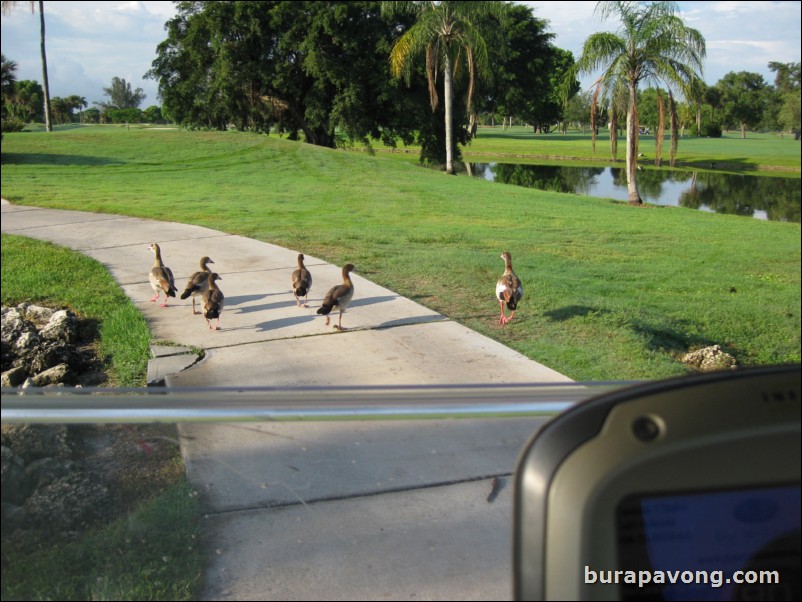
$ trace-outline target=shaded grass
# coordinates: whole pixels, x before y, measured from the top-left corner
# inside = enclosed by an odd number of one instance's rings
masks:
[[[108,367],[112,384],[123,387],[144,385],[147,361],[149,357],[150,334],[145,318],[121,290],[105,268],[99,263],[83,255],[49,243],[12,235],[2,235],[2,304],[9,305],[28,302],[71,309],[81,318],[97,324],[99,339],[99,355]]]
[[[62,543],[26,555],[24,562],[16,561],[4,566],[2,583],[3,599],[38,600],[196,600],[200,587],[202,560],[197,523],[197,500],[185,478],[159,497],[147,502],[137,511],[112,523],[107,527],[87,532],[76,541]]]
[[[201,225],[278,244],[340,265],[353,261],[363,276],[449,316],[577,380],[616,380],[658,378],[685,372],[677,358],[687,350],[718,343],[744,366],[800,361],[800,224],[770,222],[672,207],[631,207],[615,201],[512,187],[429,171],[389,157],[329,150],[269,137],[234,132],[125,131],[96,128],[48,135],[10,134],[4,142],[3,197],[25,204],[115,213]],[[492,292],[503,267],[499,253],[510,250],[516,271],[523,281],[526,295],[514,322],[504,329],[497,325],[498,307]]]

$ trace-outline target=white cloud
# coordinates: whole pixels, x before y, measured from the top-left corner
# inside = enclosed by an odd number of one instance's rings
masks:
[[[108,100],[101,89],[109,86],[113,77],[125,78],[135,88],[144,88],[147,97],[143,106],[158,103],[156,82],[142,78],[156,56],[156,46],[165,38],[164,23],[176,13],[172,2],[103,2],[45,2],[45,9],[49,80],[52,96],[65,96],[76,94],[86,97],[89,102]],[[13,14],[2,17],[2,53],[19,64],[18,79],[34,79],[41,82],[41,65],[39,59],[39,17],[18,9]]]
[[[56,96],[81,95],[92,101],[105,100],[101,89],[110,85],[113,76],[125,78],[134,88],[142,87],[147,95],[145,106],[157,102],[157,82],[142,79],[156,55],[156,47],[166,36],[164,25],[177,12],[172,1],[133,1],[46,2],[47,45],[52,94]],[[683,18],[704,35],[709,48],[704,74],[707,82],[713,84],[730,71],[754,71],[762,74],[768,83],[773,81],[773,74],[767,69],[768,61],[800,62],[800,1],[746,2],[725,1],[713,2],[679,2]],[[579,56],[585,39],[593,32],[616,30],[619,24],[594,17],[595,1],[532,1],[523,3],[533,7],[535,16],[549,21],[556,45]],[[42,79],[39,59],[39,17],[21,6],[2,18],[2,53],[19,64],[18,79]]]
[[[760,73],[768,83],[773,83],[773,75],[768,68],[768,62],[800,62],[800,33],[801,3],[796,1],[751,2],[740,1],[694,1],[679,3],[681,14],[687,25],[699,30],[705,38],[707,46],[707,57],[704,68],[705,81],[712,85],[730,71],[750,71]],[[550,20],[551,31],[557,34],[554,45],[572,51],[575,57],[580,56],[584,41],[591,33],[617,30],[619,24],[614,21],[602,21],[593,15],[597,2],[564,2],[530,1],[522,3],[534,7],[535,16]],[[594,78],[588,77],[585,83],[590,83]]]

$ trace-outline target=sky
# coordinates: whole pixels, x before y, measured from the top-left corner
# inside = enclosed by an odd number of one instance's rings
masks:
[[[142,108],[159,103],[156,81],[143,79],[155,58],[157,45],[167,37],[163,24],[175,14],[173,3],[165,1],[45,1],[47,59],[51,96],[67,97],[74,94],[85,97],[89,103],[108,100],[102,89],[110,87],[113,76],[125,79],[134,89],[142,88],[146,95]],[[800,62],[802,1],[696,1],[678,3],[686,24],[699,30],[707,42],[707,56],[704,68],[704,79],[711,86],[730,71],[746,71],[760,73],[768,84],[774,84],[774,73],[767,68],[770,61],[783,63]],[[579,56],[585,39],[592,33],[600,31],[617,31],[618,23],[612,20],[602,21],[594,16],[595,1],[532,1],[522,3],[533,7],[535,16],[550,21],[549,31],[555,34],[554,44]],[[31,14],[27,2],[21,2],[10,14],[2,16],[2,55],[18,64],[17,79],[41,81],[38,14]],[[592,75],[581,81],[585,88],[594,80]]]

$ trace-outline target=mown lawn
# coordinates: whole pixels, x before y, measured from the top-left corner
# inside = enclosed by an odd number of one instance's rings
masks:
[[[21,133],[4,137],[2,191],[4,198],[23,204],[125,214],[201,225],[297,249],[337,264],[356,263],[362,275],[494,338],[579,381],[658,378],[686,372],[678,358],[686,351],[718,343],[743,365],[773,364],[800,360],[800,226],[670,207],[632,207],[616,201],[505,186],[461,176],[451,177],[378,152],[376,156],[324,149],[271,137],[242,133],[85,127],[51,134]],[[508,249],[525,287],[525,299],[512,324],[499,328],[493,288],[504,267],[499,254]],[[730,149],[737,141],[723,140],[720,149]],[[762,141],[746,139],[738,150]]]
[[[780,136],[774,133],[748,133],[746,139],[741,139],[740,132],[725,132],[720,139],[682,136],[678,145],[677,168],[709,169],[714,165],[716,172],[760,173],[766,175],[777,173],[785,175],[800,173],[800,143],[791,136]],[[555,132],[547,134],[534,134],[531,128],[518,126],[505,128],[497,127],[479,127],[477,136],[462,152],[465,161],[478,161],[491,158],[495,160],[512,159],[516,162],[569,161],[588,165],[612,163],[608,130],[600,130],[594,154],[590,132],[570,131],[566,134]],[[655,135],[641,135],[638,150],[647,157],[639,162],[645,167],[653,166],[655,154]],[[399,145],[400,155],[416,162],[420,147]],[[626,136],[619,136],[617,160],[622,167],[626,152]],[[668,169],[670,133],[665,135],[662,169]],[[377,150],[390,151],[385,146],[377,145]]]

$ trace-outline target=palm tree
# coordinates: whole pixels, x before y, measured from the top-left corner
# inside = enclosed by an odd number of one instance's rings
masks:
[[[485,42],[476,25],[478,18],[488,15],[503,16],[506,10],[506,3],[486,1],[430,1],[412,2],[382,2],[382,12],[388,16],[400,13],[416,14],[416,22],[396,42],[391,51],[390,60],[391,72],[396,78],[405,75],[408,82],[411,76],[413,59],[424,55],[432,112],[440,105],[437,90],[437,75],[442,70],[444,82],[445,133],[446,139],[446,172],[453,175],[453,128],[452,117],[453,77],[461,59],[467,63],[469,81],[467,103],[469,113],[477,73],[485,73],[487,65],[487,51]]]
[[[5,55],[0,55],[2,64],[2,81],[1,86],[3,99],[12,92],[16,83],[16,72],[18,68],[17,63],[12,60],[6,58]]]
[[[591,73],[601,68],[603,72],[595,84],[606,90],[613,90],[622,81],[627,87],[627,142],[626,165],[629,204],[642,204],[636,181],[638,147],[637,90],[641,82],[682,92],[695,80],[701,78],[703,60],[706,53],[705,40],[699,31],[686,26],[679,15],[677,2],[602,1],[597,3],[595,11],[602,19],[615,15],[621,22],[621,28],[615,33],[594,33],[585,40],[582,55],[567,74],[564,81],[576,79],[578,75]]]
[[[41,0],[37,2],[29,1],[31,12],[35,12],[36,5],[38,4],[40,19],[40,47],[43,75],[43,81],[42,86],[44,94],[44,114],[46,129],[49,133],[53,130],[50,115],[50,102],[46,53],[45,48],[45,31],[44,2]],[[2,14],[8,14],[19,3],[15,1],[10,1],[2,0]]]
[[[82,114],[81,110],[88,107],[88,103],[85,97],[77,95],[71,95],[66,98],[66,100],[70,108],[70,114],[72,114],[72,111],[78,109],[78,119],[79,123],[82,123]]]

